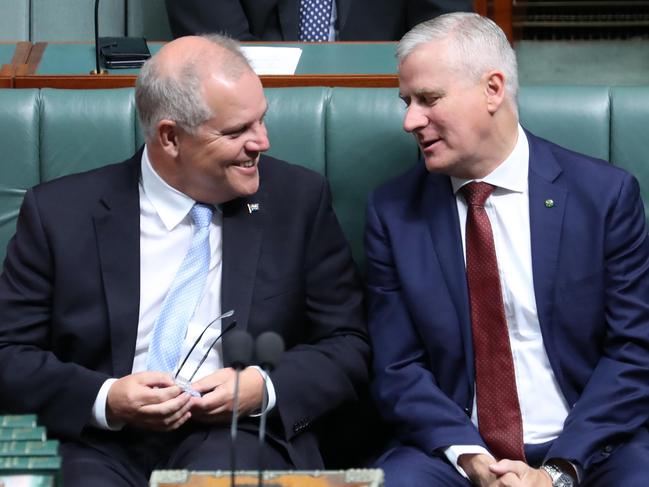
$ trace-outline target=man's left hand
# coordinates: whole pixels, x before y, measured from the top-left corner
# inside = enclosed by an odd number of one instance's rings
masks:
[[[549,475],[543,469],[535,469],[531,467],[524,462],[504,459],[490,466],[489,469],[500,478],[507,473],[511,473],[515,474],[519,482],[512,483],[511,486],[532,487],[552,487],[552,481]]]
[[[192,419],[203,422],[229,422],[232,417],[234,402],[235,371],[231,368],[225,368],[217,371],[192,384],[192,388],[203,395],[200,398],[192,398],[193,405],[191,409]],[[264,382],[262,376],[257,369],[249,367],[240,372],[239,385],[239,414],[244,415],[261,410]]]

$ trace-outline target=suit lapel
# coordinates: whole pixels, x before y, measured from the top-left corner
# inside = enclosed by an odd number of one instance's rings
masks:
[[[222,275],[222,310],[234,310],[238,329],[246,329],[248,325],[252,298],[261,246],[263,225],[266,210],[263,204],[264,199],[262,189],[253,197],[234,200],[223,205],[223,243],[222,260],[223,264]],[[224,363],[229,363],[228,352],[224,349]]]
[[[534,287],[540,324],[542,329],[548,327],[551,322],[554,284],[556,278],[561,230],[565,212],[566,190],[555,182],[561,172],[560,167],[546,145],[541,141],[527,132],[530,150],[529,193],[532,262]],[[470,313],[466,275],[459,221],[456,204],[449,178],[444,176],[428,174],[428,182],[423,193],[423,211],[444,278],[457,312],[465,349],[466,366],[471,389],[475,381]]]
[[[423,209],[433,244],[436,250],[442,272],[456,310],[465,348],[466,366],[470,384],[474,383],[474,371],[471,326],[466,276],[459,220],[456,201],[449,178],[444,176],[428,174],[429,183],[425,186],[423,198]]]
[[[554,289],[558,267],[558,261],[561,233],[565,212],[567,190],[555,182],[561,173],[561,169],[549,148],[543,141],[527,133],[530,151],[529,164],[529,195],[531,246],[533,278],[538,317],[542,330],[547,330],[551,323]]]
[[[131,373],[135,348],[139,315],[140,277],[140,255],[139,194],[138,187],[141,151],[127,163],[123,176],[110,193],[102,195],[93,214],[101,271],[101,277],[104,285],[110,329],[113,370],[114,376],[119,377]]]

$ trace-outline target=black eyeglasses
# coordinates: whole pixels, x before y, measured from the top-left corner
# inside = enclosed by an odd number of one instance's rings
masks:
[[[237,322],[234,320],[226,326],[216,338],[212,342],[204,354],[191,375],[188,379],[179,378],[179,375],[184,366],[194,350],[203,337],[207,330],[215,323],[229,317],[234,316],[234,310],[229,310],[208,323],[193,344],[178,368],[174,378],[175,382],[184,390],[194,396],[200,396],[200,393],[191,389],[190,385],[196,374],[207,358],[211,350],[222,337],[236,326]]]

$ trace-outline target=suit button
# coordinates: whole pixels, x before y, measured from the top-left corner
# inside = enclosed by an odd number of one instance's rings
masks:
[[[464,408],[464,411],[467,416],[471,417],[471,410],[468,408]]]
[[[610,445],[606,445],[603,449],[603,451],[607,454],[609,454],[613,451],[613,447]]]

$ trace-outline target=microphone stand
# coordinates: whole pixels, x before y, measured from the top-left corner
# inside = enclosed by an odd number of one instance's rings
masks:
[[[227,348],[231,358],[231,365],[235,372],[235,379],[232,417],[230,433],[231,443],[231,448],[230,483],[231,487],[235,487],[236,457],[236,444],[238,423],[239,389],[240,373],[252,360],[253,344],[251,335],[246,330],[233,330],[230,334],[228,338]]]
[[[263,487],[263,451],[265,442],[266,428],[268,399],[266,383],[268,379],[268,375],[275,367],[278,364],[285,347],[282,337],[278,334],[271,331],[262,333],[258,336],[255,345],[255,353],[257,362],[264,372],[262,396],[262,409],[260,419],[259,435],[258,454],[258,487]]]
[[[103,54],[104,60],[104,64],[111,69],[126,68],[140,68],[150,56],[150,53],[144,37],[99,37],[99,0],[95,0],[94,11],[95,65],[95,69],[89,73],[95,75],[100,75],[109,74],[106,70],[101,68],[101,59]]]
[[[264,377],[262,396],[262,411],[260,419],[259,435],[258,466],[259,466],[258,473],[258,487],[263,487],[263,452],[264,440],[265,442],[267,415],[266,410],[268,406],[268,397],[266,383],[267,374]]]
[[[236,457],[236,444],[238,424],[238,411],[239,399],[238,401],[240,370],[235,368],[235,380],[234,395],[233,410],[230,433],[232,447],[231,451],[230,482],[231,487],[235,487]]]
[[[100,54],[99,31],[99,20],[98,22],[99,14],[99,6],[100,0],[95,0],[94,13],[94,26],[95,48],[95,69],[89,73],[92,75],[100,75],[107,74],[107,71],[100,68]]]

